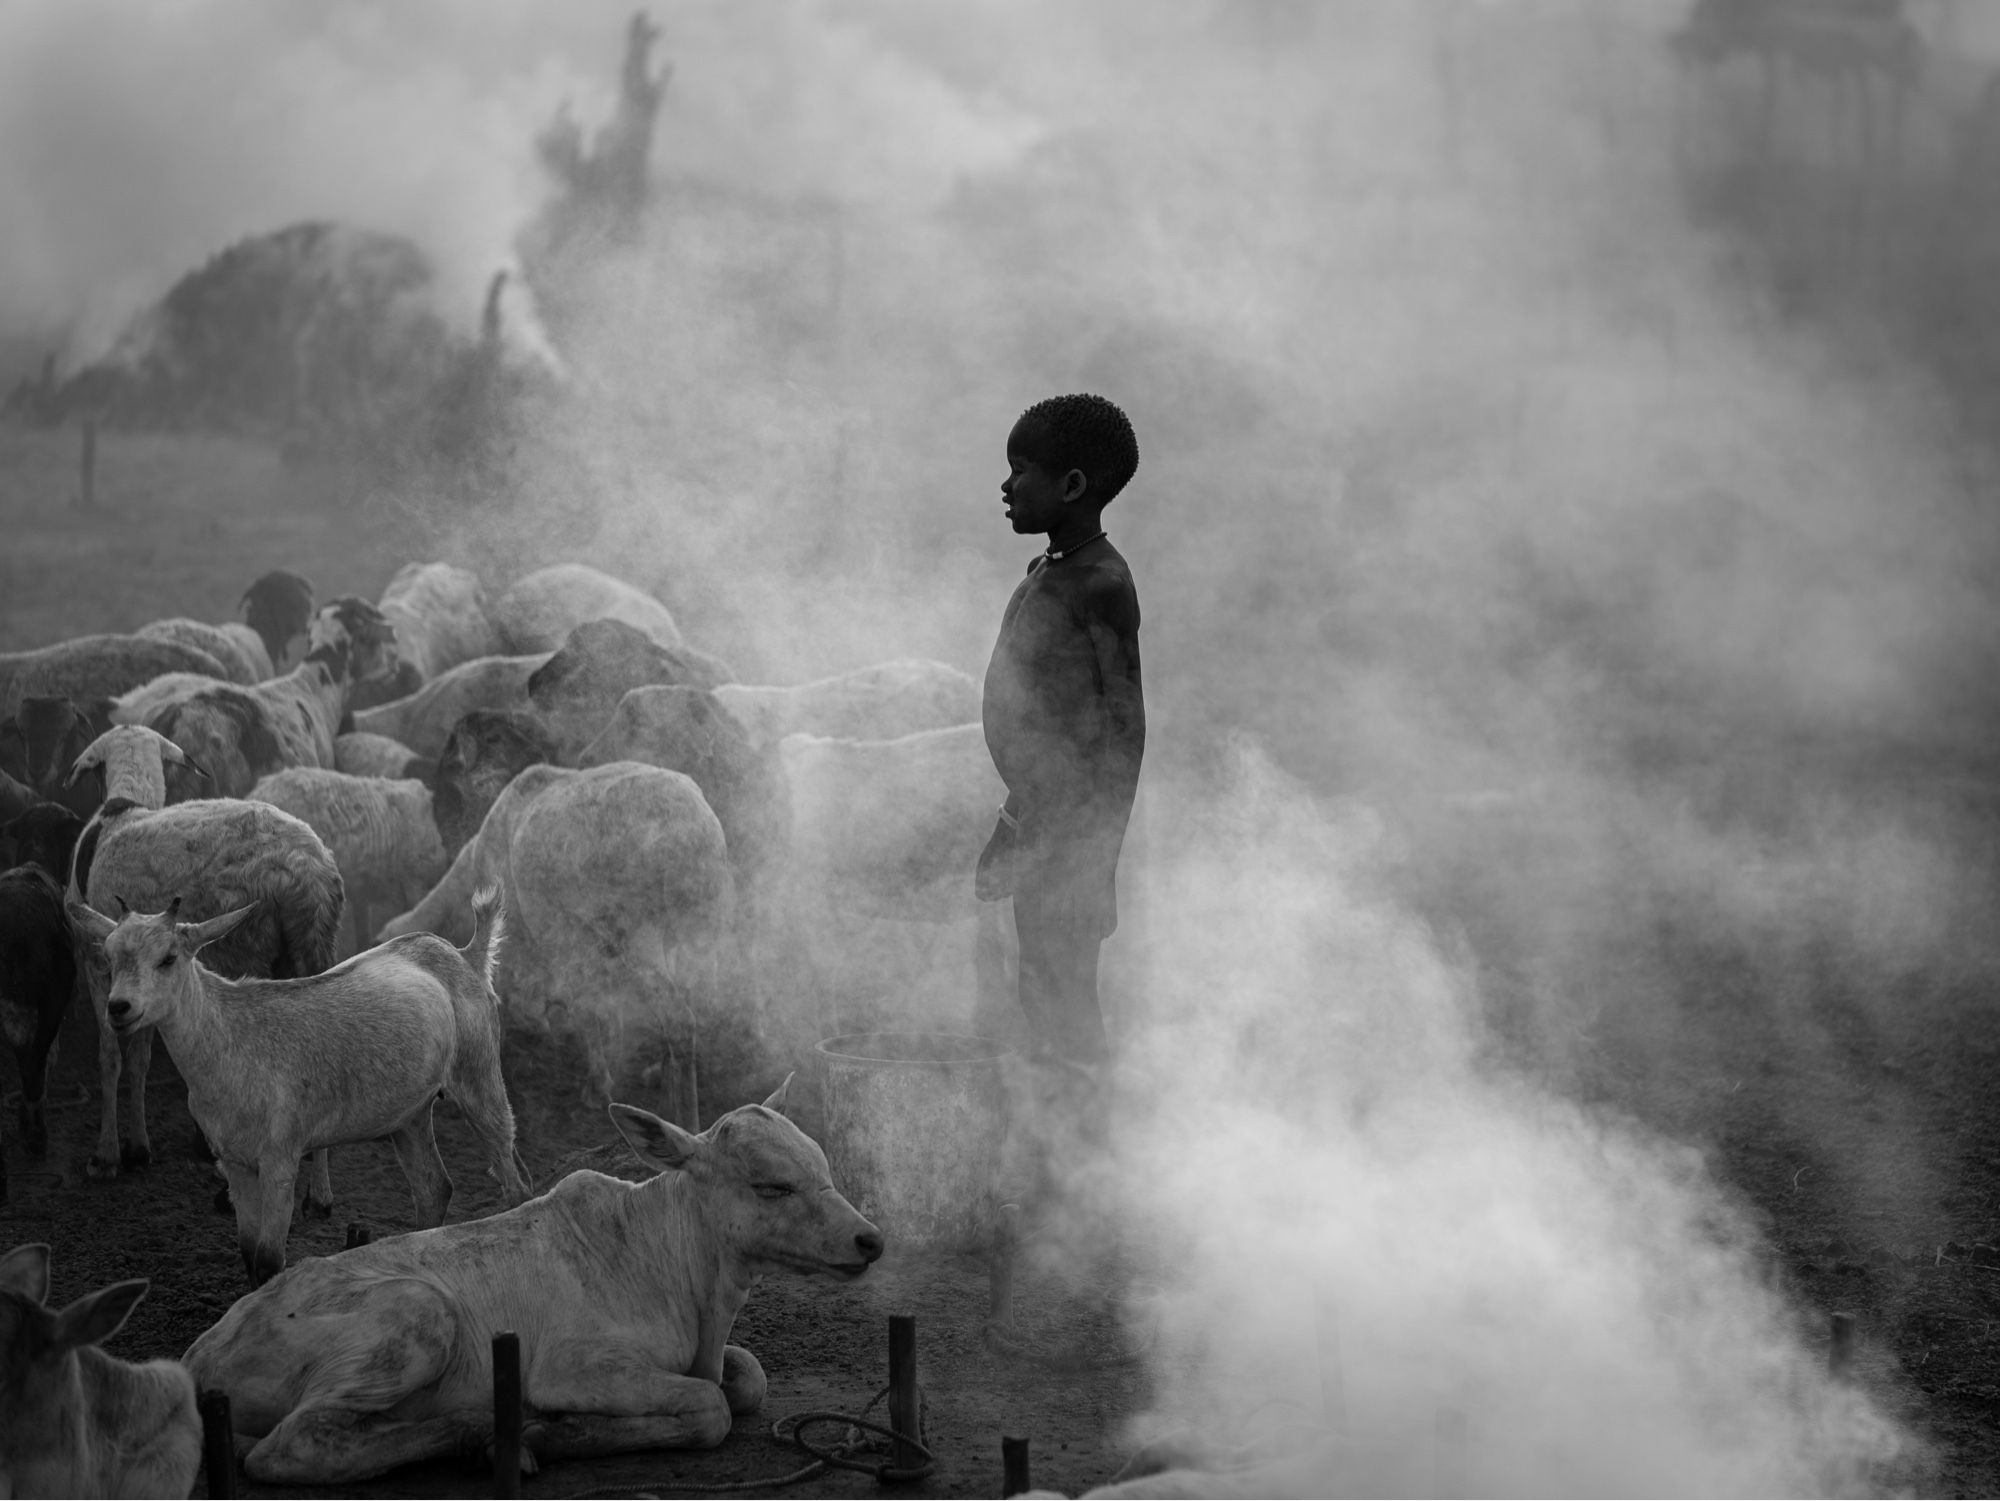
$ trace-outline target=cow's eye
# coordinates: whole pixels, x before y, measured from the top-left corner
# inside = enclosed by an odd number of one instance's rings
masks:
[[[164,970],[170,968],[175,961],[175,954],[169,953],[158,962],[157,969]]]
[[[770,1182],[754,1185],[755,1191],[761,1199],[775,1199],[790,1195],[796,1191],[789,1186],[781,1183]]]

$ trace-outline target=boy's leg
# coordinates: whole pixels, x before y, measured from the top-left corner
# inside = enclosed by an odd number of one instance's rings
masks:
[[[1058,892],[1052,901],[1042,894],[1018,893],[1013,901],[1019,942],[1019,998],[1028,1023],[1031,1055],[1094,1066],[1107,1061],[1108,1045],[1097,990],[1098,961],[1102,940],[1092,926],[1078,921]]]

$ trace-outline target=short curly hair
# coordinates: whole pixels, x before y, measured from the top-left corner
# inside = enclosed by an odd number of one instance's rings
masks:
[[[1056,473],[1080,469],[1088,480],[1092,498],[1106,505],[1128,484],[1138,468],[1139,456],[1135,432],[1125,413],[1112,402],[1098,395],[1073,394],[1049,398],[1032,405],[1021,414],[1010,438],[1010,447]]]

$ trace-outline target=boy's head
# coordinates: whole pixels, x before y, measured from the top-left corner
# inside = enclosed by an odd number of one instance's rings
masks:
[[[1006,443],[1011,470],[1032,466],[1060,502],[1101,510],[1127,485],[1139,466],[1136,438],[1127,416],[1113,403],[1096,395],[1078,394],[1048,398],[1028,408],[1018,419]],[[1048,531],[1043,518],[1017,504],[1012,512],[1017,531]]]

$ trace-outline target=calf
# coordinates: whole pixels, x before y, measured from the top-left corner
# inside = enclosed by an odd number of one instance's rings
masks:
[[[77,984],[70,923],[64,911],[61,889],[49,873],[34,864],[0,872],[0,1030],[14,1054],[22,1082],[21,1131],[30,1149],[38,1155],[47,1149],[45,1097],[50,1058]],[[0,1154],[0,1203],[8,1197],[4,1154]]]
[[[352,1483],[423,1458],[478,1450],[492,1441],[491,1335],[505,1328],[519,1333],[524,1398],[523,1465],[651,1447],[712,1447],[730,1432],[732,1415],[758,1408],[767,1384],[757,1359],[727,1338],[756,1278],[770,1271],[857,1277],[882,1254],[883,1236],[835,1190],[821,1149],[781,1114],[786,1085],[760,1105],[739,1107],[696,1136],[634,1106],[611,1105],[614,1124],[657,1176],[636,1185],[589,1170],[574,1172],[533,1202],[479,1221],[376,1241],[330,1258],[307,1260],[236,1304],[185,1356],[198,1382],[229,1393],[238,1438],[253,1441],[244,1469],[259,1483]]]
[[[136,1366],[105,1354],[95,1346],[116,1333],[150,1285],[144,1280],[124,1281],[96,1291],[56,1313],[44,1306],[49,1287],[49,1247],[30,1243],[0,1257],[0,1496],[187,1496],[200,1465],[202,1436],[193,1381],[180,1363],[160,1359]]]
[[[178,897],[162,915],[127,913],[116,924],[81,901],[68,904],[78,931],[102,944],[111,979],[106,1012],[117,1033],[156,1025],[186,1084],[190,1110],[216,1152],[237,1211],[240,1247],[253,1285],[282,1271],[300,1155],[346,1143],[389,1139],[410,1183],[420,1225],[442,1225],[453,1188],[432,1136],[431,1105],[440,1092],[451,1095],[488,1149],[490,1164],[511,1204],[527,1199],[529,1188],[514,1153],[514,1121],[500,1071],[500,1016],[490,979],[502,925],[499,891],[489,888],[473,896],[473,941],[462,951],[431,934],[414,935],[383,944],[320,974],[293,980],[229,980],[203,967],[195,957],[202,946],[227,934],[253,912],[255,903],[196,924],[177,923]]]

